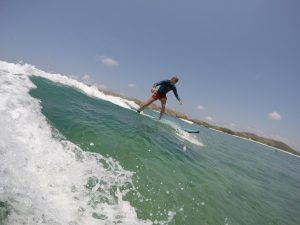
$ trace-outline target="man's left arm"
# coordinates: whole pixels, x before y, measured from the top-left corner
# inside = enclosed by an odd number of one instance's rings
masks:
[[[177,89],[174,85],[173,89],[172,89],[175,96],[180,103],[181,104],[182,104],[181,100],[177,92]]]

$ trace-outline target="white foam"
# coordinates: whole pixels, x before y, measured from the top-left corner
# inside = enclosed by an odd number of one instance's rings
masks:
[[[132,172],[124,170],[117,161],[100,155],[83,151],[72,143],[64,139],[50,127],[45,117],[41,112],[41,106],[38,100],[32,97],[28,93],[30,89],[34,88],[34,85],[26,75],[39,75],[48,79],[50,75],[31,66],[0,62],[0,160],[0,201],[6,204],[9,211],[7,218],[0,218],[0,223],[12,225],[17,224],[70,224],[74,225],[85,224],[91,225],[96,224],[114,224],[118,222],[122,224],[152,224],[150,220],[144,221],[138,219],[135,209],[128,201],[123,200],[126,191],[132,188]],[[92,96],[102,96],[101,92],[61,75],[54,75],[51,80],[67,84],[78,88]],[[124,107],[128,104],[117,98],[110,98],[111,101],[116,101]]]
[[[193,122],[182,118],[179,119],[189,124],[195,124]]]
[[[4,71],[14,74],[26,75],[31,76],[37,76],[42,77],[61,84],[73,87],[81,91],[89,96],[98,98],[103,100],[108,101],[120,106],[128,109],[132,108],[136,109],[140,107],[133,101],[114,96],[108,95],[105,94],[101,91],[95,86],[89,86],[81,82],[64,75],[52,73],[48,73],[44,71],[37,69],[35,66],[27,64],[21,65],[23,64],[16,64],[0,61],[0,68]]]
[[[169,120],[164,119],[161,121],[169,125],[173,128],[174,128],[175,132],[175,133],[179,138],[187,141],[198,146],[204,146],[202,142],[201,143],[200,138],[193,134],[187,132],[182,129],[179,125],[174,122]]]
[[[204,146],[203,144],[196,135],[189,133],[181,129],[176,129],[176,134],[181,138],[188,141],[193,144],[200,146]]]

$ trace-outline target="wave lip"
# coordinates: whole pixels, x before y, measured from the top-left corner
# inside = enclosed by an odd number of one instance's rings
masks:
[[[1,160],[0,169],[0,224],[20,224],[90,224],[112,224],[116,223],[127,224],[151,224],[150,220],[139,220],[134,207],[127,201],[123,200],[123,196],[129,191],[133,190],[132,179],[133,173],[123,169],[117,161],[100,155],[83,151],[78,147],[64,138],[57,132],[51,128],[41,110],[41,106],[38,100],[29,95],[29,90],[35,87],[27,75],[39,75],[45,78],[48,74],[30,65],[13,64],[0,61],[0,127],[0,156]],[[69,82],[67,77],[60,75],[53,75],[54,79],[59,79]]]
[[[95,86],[89,86],[81,82],[64,75],[59,74],[55,73],[48,73],[39,69],[32,65],[28,64],[17,64],[0,61],[0,67],[3,72],[8,72],[14,74],[32,76],[36,76],[40,77],[45,78],[54,82],[69,86],[77,89],[89,96],[98,98],[103,100],[108,101],[127,109],[135,108],[136,109],[140,107],[133,101],[114,96],[108,95],[105,94],[101,91]]]

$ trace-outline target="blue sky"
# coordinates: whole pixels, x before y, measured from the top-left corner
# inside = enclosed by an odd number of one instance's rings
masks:
[[[234,129],[254,132],[260,135],[281,140],[300,150],[300,99],[300,2],[296,0],[254,0],[250,1],[236,0],[179,1],[175,0],[124,0],[120,1],[112,0],[107,1],[95,0],[28,1],[2,0],[0,4],[0,60],[11,62],[21,61],[35,65],[44,70],[77,76],[106,87],[107,89],[142,99],[148,99],[152,83],[171,77],[174,73],[179,75],[178,91],[184,103],[183,107],[179,106],[172,94],[168,95],[168,107],[184,112],[190,116]]]

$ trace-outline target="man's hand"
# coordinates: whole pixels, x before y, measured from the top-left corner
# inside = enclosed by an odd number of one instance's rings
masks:
[[[179,102],[180,105],[183,105],[183,103],[181,99]]]

